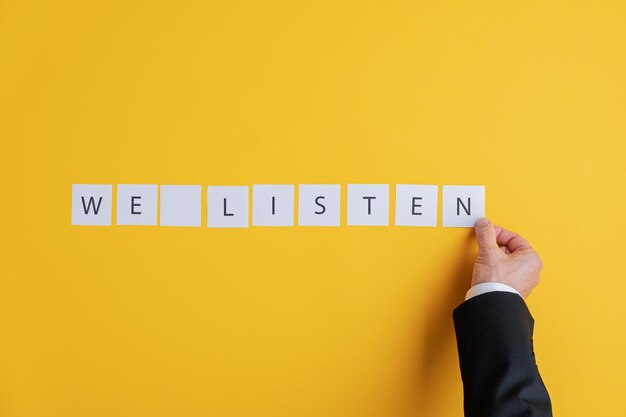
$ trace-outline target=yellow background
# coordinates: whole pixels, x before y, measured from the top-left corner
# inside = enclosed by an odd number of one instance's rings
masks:
[[[142,227],[70,227],[71,183],[245,184],[262,183],[341,183],[359,183],[391,183],[405,183],[486,185],[487,214],[496,222],[524,234],[539,251],[545,263],[541,284],[527,301],[536,320],[535,351],[558,416],[625,416],[626,290],[624,203],[626,120],[626,4],[622,1],[206,1],[0,1],[0,260],[0,416],[46,416],[339,416],[343,417],[462,416],[462,395],[451,313],[468,287],[474,246],[471,229],[346,227],[344,209],[341,228],[273,228],[229,229]]]

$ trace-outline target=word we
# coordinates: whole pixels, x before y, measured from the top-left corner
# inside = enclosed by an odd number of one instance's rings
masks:
[[[116,225],[138,225],[157,226],[168,226],[200,227],[202,220],[202,185],[154,185],[118,184],[117,188]],[[438,223],[438,185],[397,184],[395,191],[395,226],[435,227]],[[340,226],[341,200],[341,186],[337,184],[314,185],[301,183],[298,187],[297,216],[299,226]],[[248,186],[208,186],[206,195],[207,207],[207,228],[244,228],[249,226],[250,194]],[[389,226],[389,184],[347,184],[347,226]],[[294,226],[296,202],[294,185],[252,185],[252,226]],[[472,227],[477,219],[485,215],[485,186],[460,186],[444,185],[442,200],[443,227]],[[110,226],[112,221],[112,185],[72,184],[72,225]]]

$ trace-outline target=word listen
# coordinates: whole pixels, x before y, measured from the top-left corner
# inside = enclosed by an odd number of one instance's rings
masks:
[[[158,216],[160,226],[201,227],[202,189],[200,185],[154,185],[118,184],[117,188],[116,225],[141,225],[156,226]],[[397,184],[395,196],[395,226],[435,227],[438,223],[438,186]],[[341,186],[336,184],[315,185],[303,184],[298,186],[298,226],[340,226],[341,198]],[[389,226],[389,184],[347,184],[347,226]],[[207,228],[244,228],[249,226],[249,186],[207,186]],[[295,214],[295,185],[252,185],[252,226],[293,226]],[[442,200],[443,227],[472,227],[477,219],[485,215],[485,186],[460,186],[444,185]],[[72,225],[110,226],[112,221],[112,185],[72,184]]]

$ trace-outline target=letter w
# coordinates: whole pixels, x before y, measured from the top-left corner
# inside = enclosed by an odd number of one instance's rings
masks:
[[[97,215],[102,201],[102,197],[99,197],[99,199],[97,205],[96,204],[94,198],[95,197],[89,197],[89,201],[87,205],[85,203],[85,197],[81,195],[82,205],[84,210],[84,214],[88,214],[91,207],[93,206],[93,210],[95,215]]]

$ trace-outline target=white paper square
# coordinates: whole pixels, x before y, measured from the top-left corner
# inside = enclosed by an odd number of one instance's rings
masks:
[[[443,227],[473,227],[476,221],[485,215],[485,186],[459,186],[443,185]]]
[[[72,184],[72,201],[71,224],[76,225],[111,226],[112,200],[112,185],[76,184]]]
[[[389,188],[388,184],[348,184],[348,208],[347,225],[387,226],[389,223]]]
[[[252,224],[255,226],[294,226],[294,185],[253,185],[253,207]]]
[[[249,224],[249,186],[207,186],[207,227],[216,228],[247,228]]]
[[[201,224],[201,185],[162,185],[160,188],[160,226],[178,226],[199,227]]]
[[[122,184],[117,184],[116,224],[121,225],[151,225],[153,226],[157,224],[157,196],[158,190],[156,185]]]
[[[438,189],[437,185],[414,185],[396,184],[396,199],[395,224],[398,226],[424,226],[433,227],[437,226]]]
[[[340,226],[340,185],[321,185],[303,184],[299,185],[298,206],[298,224],[301,226]]]

